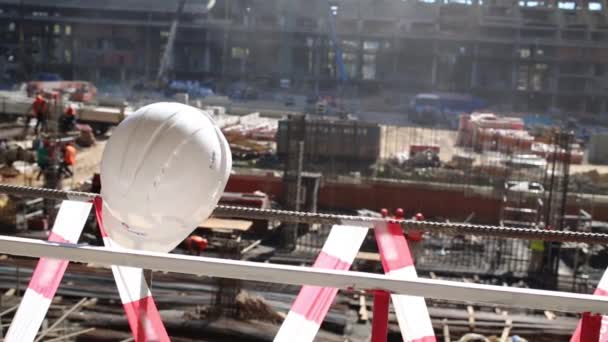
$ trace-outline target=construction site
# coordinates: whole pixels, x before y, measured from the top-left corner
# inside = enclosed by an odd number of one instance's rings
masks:
[[[92,1],[0,0],[0,217],[0,338],[5,341],[252,341],[501,341],[603,341],[607,322],[608,243],[608,14],[605,1],[399,0],[171,0]],[[146,163],[153,148],[163,151],[162,142],[178,124],[166,124],[182,111],[209,119],[220,138],[221,155],[211,154],[209,166],[172,173],[162,163],[154,187],[166,176],[174,190],[218,197],[209,214],[168,249],[122,246],[113,224],[125,231],[135,229],[120,218],[119,224],[108,221],[101,208],[111,202],[106,181],[132,159]],[[115,134],[155,106],[166,109],[158,116],[170,118],[156,129],[138,130],[122,139]],[[178,187],[220,164],[226,184],[217,189]],[[137,286],[135,277],[123,275],[133,266],[141,272],[141,291],[134,297],[150,298],[152,303],[130,309],[124,295]],[[125,159],[112,170],[104,158],[123,149]],[[155,139],[133,154],[129,147],[136,140]],[[129,178],[133,184],[147,175],[140,165]],[[102,253],[122,253],[117,265]],[[156,258],[153,267],[144,267],[144,257]],[[30,316],[22,310],[29,305],[40,310]],[[178,145],[169,160],[188,148]],[[61,262],[81,248],[85,254]],[[408,285],[412,293],[393,289]],[[60,235],[62,225],[74,231]]]

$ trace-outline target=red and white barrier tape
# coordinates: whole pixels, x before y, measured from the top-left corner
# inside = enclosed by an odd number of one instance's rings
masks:
[[[407,242],[399,224],[389,224],[378,225],[374,231],[385,274],[393,278],[406,280],[408,279],[417,278],[417,275]],[[425,301],[423,297],[393,294],[391,297],[404,342],[432,342],[436,341],[433,328]]]
[[[324,319],[338,292],[337,288],[310,286],[303,286],[273,341],[280,342],[313,341]],[[318,268],[338,270],[348,270],[352,264],[368,232],[368,228],[338,225],[334,225],[321,251],[312,268]]]
[[[137,342],[160,341],[170,341],[169,337],[162,321],[160,315],[143,274],[143,269],[139,268],[120,266],[112,266],[112,271],[127,318],[135,341]],[[99,196],[95,201],[95,211],[99,227],[104,243],[107,247],[120,248],[120,246],[113,242],[107,234],[104,227],[101,213],[102,209],[102,201]]]
[[[64,260],[48,258],[40,258],[20,305],[12,321],[5,338],[6,342],[16,342],[33,341],[37,334],[68,266],[70,260]],[[85,224],[91,209],[91,203],[64,200],[61,204],[59,211],[48,239],[49,242],[77,243]]]

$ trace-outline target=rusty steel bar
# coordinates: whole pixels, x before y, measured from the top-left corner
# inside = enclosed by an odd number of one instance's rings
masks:
[[[390,223],[398,223],[406,230],[413,229],[426,231],[434,233],[443,233],[457,235],[463,234],[532,240],[538,240],[558,242],[573,242],[597,244],[608,244],[608,234],[599,233],[564,231],[544,230],[532,228],[523,228],[468,224],[462,223],[452,223],[425,221],[405,220],[359,216],[314,213],[232,206],[218,205],[213,213],[214,216],[250,219],[276,220],[283,222],[317,224],[334,224],[369,227],[373,227]],[[0,193],[26,197],[40,197],[59,200],[91,201],[100,195],[93,193],[26,187],[0,184]]]

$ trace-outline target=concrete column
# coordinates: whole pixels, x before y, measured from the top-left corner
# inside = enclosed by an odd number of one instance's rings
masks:
[[[517,90],[518,74],[518,70],[519,64],[518,62],[514,62],[512,63],[511,82],[511,89],[512,91],[516,91]]]
[[[313,67],[314,89],[314,93],[317,94],[319,93],[319,82],[321,63],[321,56],[324,50],[322,47],[322,37],[315,37],[313,44]]]
[[[281,41],[279,51],[279,64],[281,77],[288,78],[293,74],[293,43],[292,45],[293,36],[292,32],[295,24],[294,11],[294,1],[290,0],[283,0],[280,4],[282,10],[282,14],[279,19],[282,32],[281,35]]]
[[[435,56],[432,57],[431,76],[431,85],[434,89],[436,87],[437,79],[437,57]]]
[[[397,66],[399,62],[399,56],[398,52],[400,51],[401,46],[399,38],[394,38],[393,41],[392,48],[391,46],[392,51],[391,55],[392,63],[392,70],[393,74],[392,77],[395,78],[399,78],[397,74]]]
[[[363,58],[364,52],[363,45],[364,41],[361,39],[359,39],[359,45],[357,51],[356,68],[357,72],[355,77],[359,80],[363,80],[363,62],[364,62]]]
[[[581,102],[581,111],[584,113],[586,113],[588,108],[587,102],[588,104],[588,98],[584,96]]]
[[[478,56],[477,58],[478,52],[478,45],[476,42],[473,47],[472,60],[471,77],[470,88],[473,88],[477,87],[478,83]]]
[[[556,94],[552,94],[551,97],[551,109],[557,108],[558,102],[557,104],[557,100],[558,96]]]
[[[150,28],[149,23],[151,18],[151,14],[148,14],[147,19],[148,24],[145,26],[144,31],[144,39],[145,43],[144,50],[144,77],[149,80],[150,74],[149,76],[150,68]]]
[[[210,34],[208,30],[205,34],[205,45],[203,49],[203,70],[208,73],[211,69],[210,45]]]
[[[433,52],[431,68],[431,85],[433,89],[435,89],[437,85],[437,68],[438,68],[437,51],[438,49],[436,41],[433,44]]]

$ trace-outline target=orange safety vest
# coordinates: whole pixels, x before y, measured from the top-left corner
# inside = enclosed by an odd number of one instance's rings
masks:
[[[65,147],[64,156],[64,162],[68,165],[74,165],[76,160],[76,150],[74,146],[69,145]]]
[[[33,106],[34,114],[37,115],[41,114],[46,108],[46,101],[43,97],[39,96],[38,95],[33,103]]]

